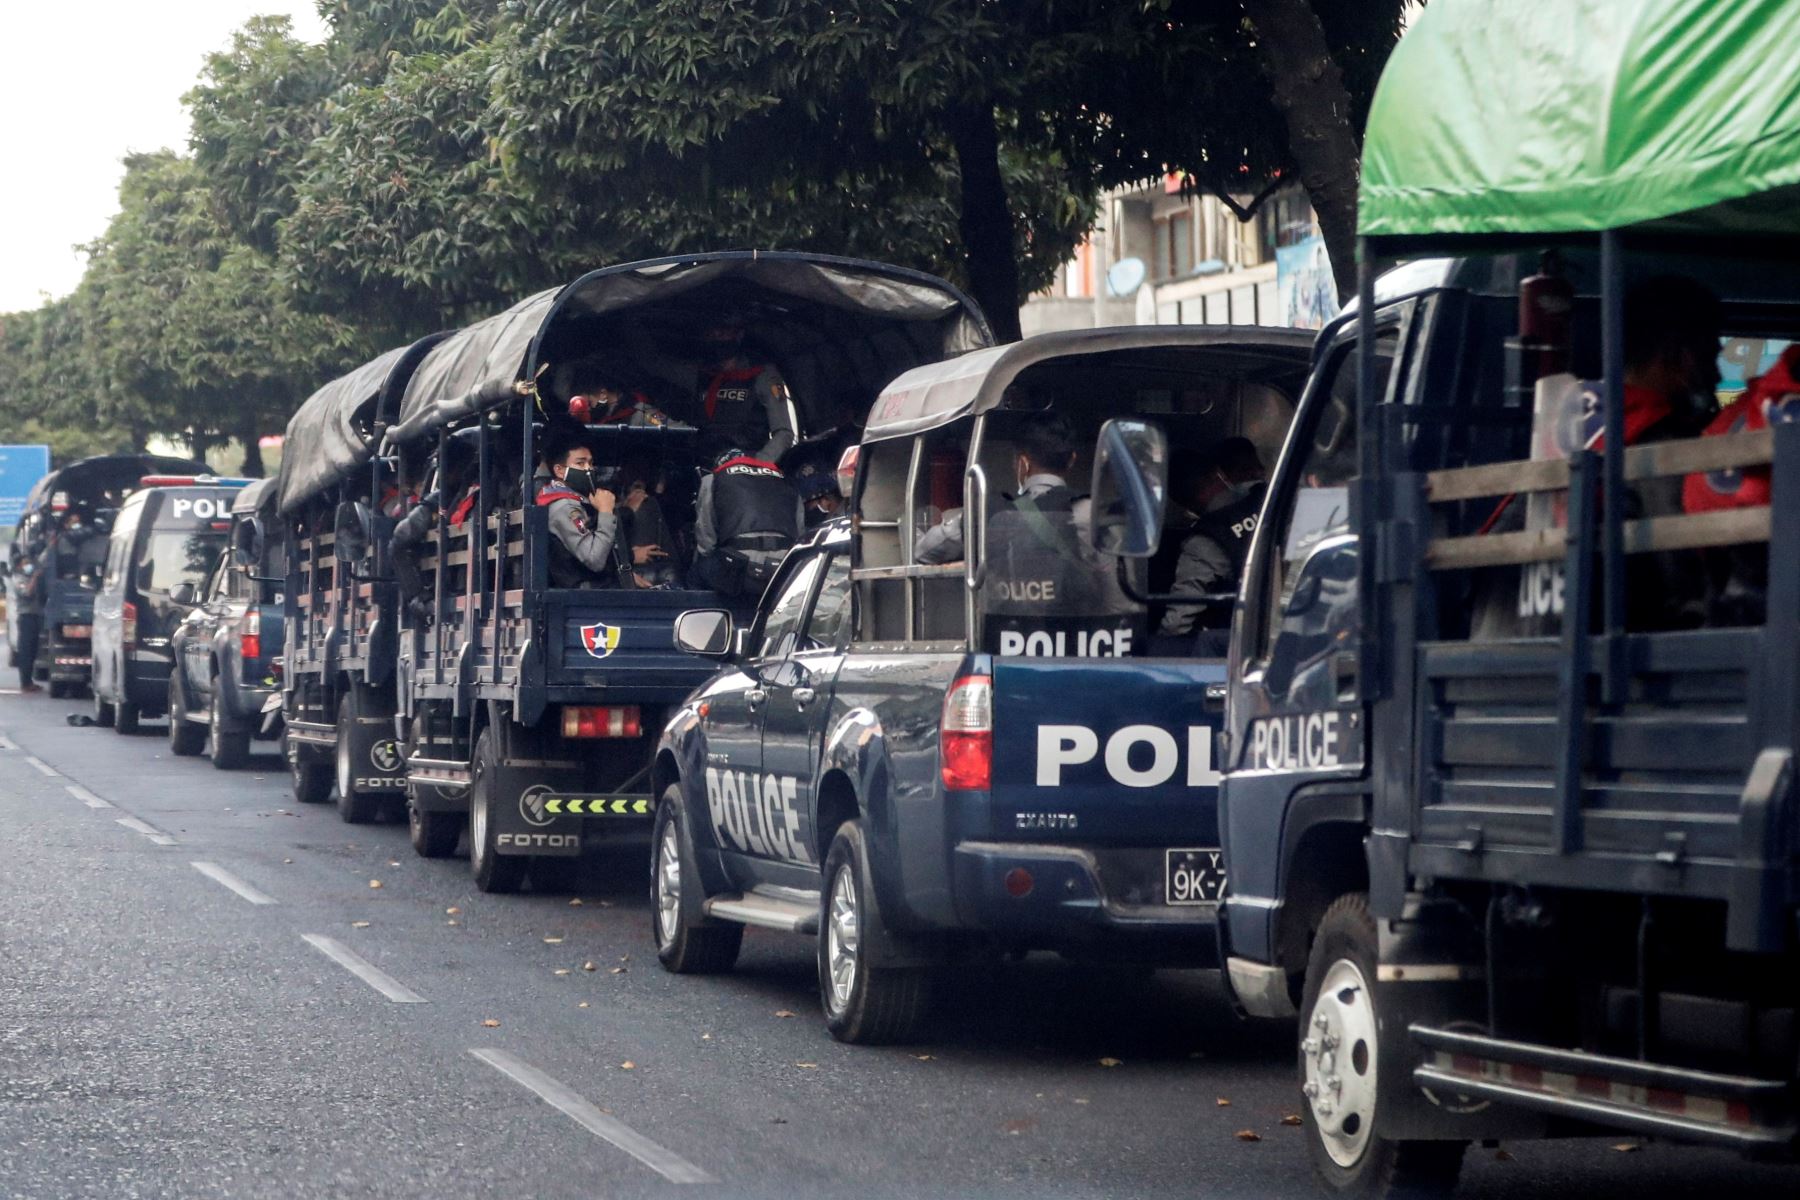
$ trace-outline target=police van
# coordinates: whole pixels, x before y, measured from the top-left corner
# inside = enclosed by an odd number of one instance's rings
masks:
[[[729,969],[747,924],[815,936],[823,1011],[833,1036],[856,1043],[899,1039],[916,1032],[926,1012],[931,971],[964,954],[1053,949],[1069,955],[1167,965],[1218,966],[1217,907],[1225,889],[1216,806],[1224,663],[1214,647],[1231,610],[1230,592],[1192,598],[1197,627],[1175,637],[1161,633],[1170,605],[1149,548],[1161,531],[1165,496],[1149,497],[1154,516],[1132,528],[1116,490],[1121,457],[1202,462],[1221,441],[1242,438],[1270,457],[1286,432],[1308,370],[1311,336],[1296,330],[1198,327],[1119,329],[1047,335],[908,371],[883,390],[845,467],[854,513],[790,554],[747,628],[721,610],[686,613],[676,633],[682,645],[726,664],[668,723],[655,764],[654,933],[663,965],[678,973]],[[1066,425],[1079,452],[1057,488],[1022,476],[1038,427]]]
[[[236,492],[253,481],[202,476],[144,476],[140,489],[125,500],[113,524],[101,584],[93,605],[93,686],[95,722],[126,734],[137,732],[141,716],[160,716],[165,712],[173,660],[170,637],[191,606],[193,597],[227,546]]]

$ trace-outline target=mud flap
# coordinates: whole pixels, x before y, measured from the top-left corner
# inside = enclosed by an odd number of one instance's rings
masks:
[[[349,750],[354,785],[358,792],[369,794],[403,794],[407,783],[404,755],[399,742],[394,738],[391,717],[385,716],[359,717],[351,726],[351,743]]]
[[[552,802],[572,795],[575,781],[546,776],[543,767],[502,767],[496,773],[494,784],[495,803],[492,818],[495,828],[495,849],[498,854],[573,858],[581,853],[584,816],[567,810],[564,804]]]

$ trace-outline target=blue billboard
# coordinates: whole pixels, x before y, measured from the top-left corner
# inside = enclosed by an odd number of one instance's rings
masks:
[[[15,524],[23,513],[25,501],[30,489],[50,471],[50,451],[46,445],[0,445],[0,527],[9,527]]]

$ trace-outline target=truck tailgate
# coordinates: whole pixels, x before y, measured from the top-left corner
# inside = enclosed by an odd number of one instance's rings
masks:
[[[1218,847],[1216,737],[1223,715],[1208,708],[1208,685],[1224,682],[1223,660],[1126,658],[1098,660],[994,658],[994,755],[987,838],[1114,846]]]

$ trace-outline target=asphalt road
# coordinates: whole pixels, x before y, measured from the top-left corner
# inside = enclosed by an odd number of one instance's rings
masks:
[[[1149,980],[1036,959],[957,975],[928,1042],[904,1048],[849,1048],[832,1042],[818,1017],[810,941],[753,929],[735,975],[673,978],[657,966],[649,937],[646,863],[635,855],[601,863],[577,894],[484,897],[471,886],[465,861],[416,859],[401,825],[344,826],[331,807],[301,808],[272,752],[238,773],[170,757],[160,726],[130,737],[64,722],[87,705],[0,694],[0,1197],[420,1196],[625,1197],[692,1192],[730,1196],[1305,1197],[1314,1195],[1298,1130],[1281,1123],[1297,1107],[1288,1026],[1240,1023],[1206,973],[1162,973]],[[1586,1200],[1730,1194],[1737,1198],[1800,1196],[1800,1170],[1749,1165],[1725,1153],[1587,1141],[1471,1150],[1459,1196],[1583,1195]]]

